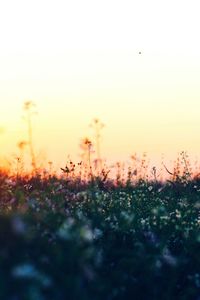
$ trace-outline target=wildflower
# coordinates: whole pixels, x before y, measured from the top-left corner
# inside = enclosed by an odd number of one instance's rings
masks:
[[[28,199],[28,206],[33,209],[35,209],[37,206],[37,200],[34,198],[30,198],[32,199]]]
[[[163,251],[162,257],[165,262],[169,265],[173,267],[175,267],[177,264],[177,259],[173,256],[171,254],[168,248],[165,248]]]
[[[102,230],[101,230],[97,228],[95,228],[93,232],[93,236],[95,240],[96,239],[101,238],[101,237],[103,234]]]
[[[16,198],[14,197],[12,197],[10,201],[10,204],[14,204],[16,202]]]
[[[71,236],[70,231],[70,230],[74,224],[74,219],[70,218],[68,219],[62,224],[57,233],[57,234],[61,239],[66,240],[70,239]]]
[[[85,226],[81,228],[80,232],[80,236],[83,240],[88,241],[92,241],[93,239],[93,234],[89,227],[87,226]]]
[[[175,213],[176,211],[176,216],[178,219],[182,217],[181,216],[180,210],[179,212],[176,208]]]

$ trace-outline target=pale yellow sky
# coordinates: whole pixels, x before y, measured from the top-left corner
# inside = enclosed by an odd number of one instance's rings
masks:
[[[103,131],[102,152],[104,157],[110,159],[125,159],[135,152],[141,153],[146,150],[154,160],[163,153],[169,158],[175,157],[178,151],[186,150],[193,156],[198,156],[200,152],[200,139],[199,135],[200,121],[200,44],[198,39],[200,26],[199,11],[200,6],[199,1],[160,0],[122,1],[111,0],[101,1],[23,1],[5,1],[0,4],[0,94],[1,113],[0,126],[6,129],[0,136],[0,156],[9,155],[17,151],[16,145],[18,141],[26,138],[26,128],[22,118],[22,103],[29,98],[37,104],[38,115],[34,117],[34,139],[37,151],[44,153],[49,160],[55,161],[58,165],[63,164],[68,154],[77,159],[79,152],[79,140],[85,136],[92,137],[92,132],[88,125],[94,117],[100,118],[106,125]]]

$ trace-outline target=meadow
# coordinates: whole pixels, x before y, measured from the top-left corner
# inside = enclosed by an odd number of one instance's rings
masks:
[[[126,177],[121,176],[119,167],[115,179],[109,178],[108,172],[102,171],[97,175],[89,173],[87,180],[74,174],[75,165],[71,163],[62,170],[62,175],[58,176],[52,173],[21,174],[14,174],[2,169],[0,175],[0,299],[19,300],[50,300],[79,299],[83,300],[96,299],[112,300],[125,299],[200,299],[200,180],[198,175],[192,177],[183,155],[183,166],[181,170],[176,169],[172,174],[167,168],[169,179],[162,181],[156,177],[156,168],[150,176],[141,176],[133,169],[129,168]]]
[[[200,163],[198,159],[200,151],[199,129],[200,125],[200,43],[198,38],[200,25],[200,1],[158,1],[107,0],[99,1],[88,0],[82,1],[13,0],[0,2],[0,100],[1,113],[0,124],[0,300],[200,300]]]

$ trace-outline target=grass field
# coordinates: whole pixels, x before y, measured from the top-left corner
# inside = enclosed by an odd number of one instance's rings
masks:
[[[190,179],[183,176],[163,183],[156,181],[139,180],[134,184],[128,181],[124,183],[116,182],[107,179],[93,178],[88,182],[81,181],[77,178],[70,181],[63,177],[49,176],[43,179],[40,175],[29,177],[18,177],[9,175],[2,171],[0,178],[0,299],[19,300],[26,300],[103,299],[107,300],[116,299],[200,299],[200,180],[196,178]]]

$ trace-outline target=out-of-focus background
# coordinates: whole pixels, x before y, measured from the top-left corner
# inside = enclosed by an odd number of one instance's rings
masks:
[[[0,59],[0,103],[1,107],[0,128],[0,157],[8,157],[18,151],[17,144],[27,138],[27,126],[22,117],[24,113],[22,109],[24,101],[30,100],[35,102],[37,114],[32,117],[34,145],[38,154],[43,160],[52,161],[58,166],[63,165],[69,154],[75,160],[80,160],[80,141],[84,136],[94,139],[94,131],[89,126],[93,118],[99,118],[106,126],[102,129],[101,148],[101,155],[109,161],[125,160],[132,154],[146,152],[155,163],[160,162],[162,155],[168,160],[173,160],[181,150],[185,150],[194,158],[198,157],[200,150],[199,130],[200,126],[200,84],[200,46],[198,38],[200,23],[198,13],[199,1],[117,1],[112,0],[100,1],[24,1],[5,1],[0,4],[0,28],[1,36]]]

